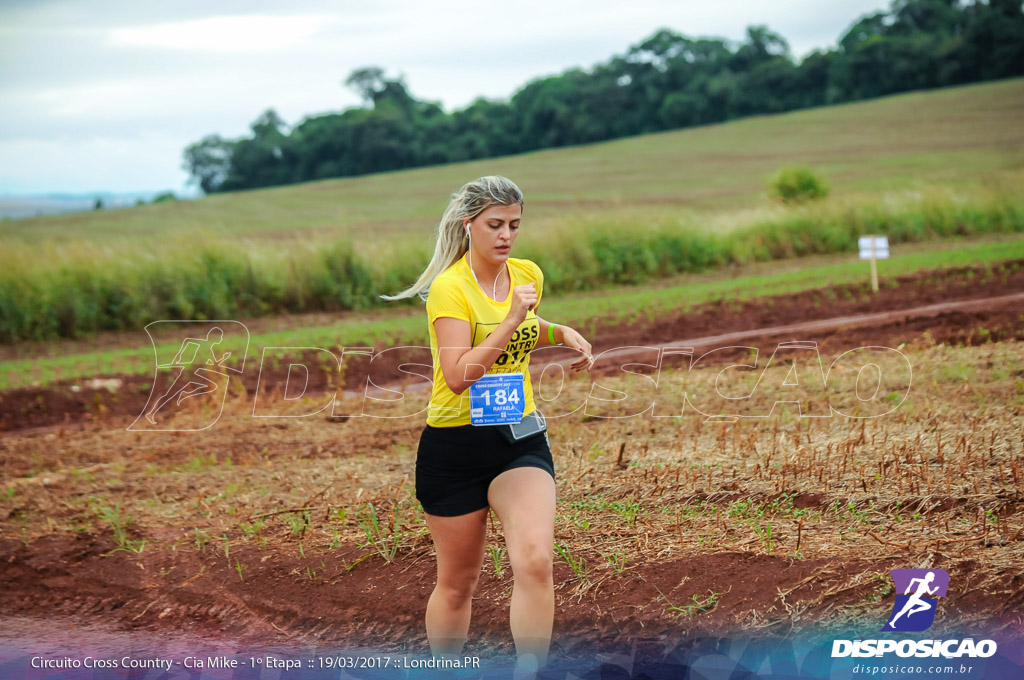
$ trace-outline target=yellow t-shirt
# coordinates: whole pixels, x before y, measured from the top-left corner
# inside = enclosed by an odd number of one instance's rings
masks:
[[[429,404],[427,424],[436,427],[451,427],[471,424],[469,409],[469,388],[459,396],[453,393],[445,382],[438,356],[437,339],[434,321],[441,316],[467,321],[470,325],[472,347],[478,346],[499,326],[510,310],[512,297],[511,288],[535,282],[538,302],[512,336],[504,351],[487,370],[488,374],[507,373],[522,373],[524,377],[524,416],[536,410],[528,367],[530,353],[538,344],[539,330],[536,308],[540,303],[543,286],[543,275],[538,265],[527,259],[508,258],[507,263],[511,279],[511,287],[504,301],[497,302],[486,295],[475,280],[465,255],[435,278],[431,286],[426,306],[428,317],[430,345],[433,359],[433,386]]]

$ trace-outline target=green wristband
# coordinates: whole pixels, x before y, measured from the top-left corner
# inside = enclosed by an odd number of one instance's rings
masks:
[[[554,329],[556,326],[556,324],[549,324],[549,330],[548,334],[550,343],[552,345],[556,345],[554,337]]]

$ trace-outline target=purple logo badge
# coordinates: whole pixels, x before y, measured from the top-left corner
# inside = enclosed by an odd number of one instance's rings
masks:
[[[945,597],[949,581],[949,574],[944,569],[895,569],[890,571],[897,594],[891,616],[882,631],[916,632],[925,630],[932,625],[937,607],[937,597]]]

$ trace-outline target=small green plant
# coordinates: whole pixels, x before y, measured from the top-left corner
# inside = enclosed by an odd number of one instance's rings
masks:
[[[641,509],[640,503],[634,500],[626,501],[611,501],[601,498],[588,498],[571,503],[571,507],[576,510],[588,510],[605,511],[609,510],[619,515],[628,526],[634,526]],[[576,520],[577,516],[575,513],[572,517],[581,528],[589,528],[590,522],[584,519]]]
[[[974,376],[975,370],[973,366],[965,362],[957,362],[949,361],[942,364],[938,371],[939,382],[962,382],[969,383]]]
[[[225,534],[218,538],[223,542],[223,547],[225,558],[229,560],[230,538]]]
[[[300,536],[304,535],[310,525],[311,519],[310,513],[307,509],[300,514],[291,513],[287,514],[282,518],[291,527],[291,536]]]
[[[608,562],[610,567],[615,574],[620,574],[625,570],[628,558],[621,552],[611,553],[603,555]]]
[[[657,588],[661,599],[668,605],[668,609],[674,612],[677,618],[684,616],[691,619],[701,612],[711,611],[717,603],[719,598],[723,593],[719,592],[715,592],[709,589],[706,595],[695,594],[691,596],[690,600],[683,605],[675,605]]]
[[[181,467],[187,471],[201,471],[207,468],[216,466],[218,463],[216,456],[212,453],[207,456],[203,455],[202,451],[197,449],[196,452],[200,454],[194,457]],[[213,498],[221,497],[218,495]]]
[[[242,575],[243,570],[246,568],[244,564],[243,566],[236,558],[236,570],[240,578],[240,580],[244,580],[243,576]]]
[[[346,566],[346,573],[352,571],[358,564],[372,556],[373,553],[366,553],[352,562]]]
[[[205,552],[206,547],[210,540],[210,537],[207,533],[200,530],[196,527],[194,530],[195,542],[197,549],[202,552]]]
[[[495,574],[499,579],[503,577],[503,568],[502,561],[506,551],[504,547],[497,546],[488,546],[488,553],[491,559]]]
[[[635,501],[631,501],[627,503],[612,503],[612,509],[615,510],[623,519],[630,527],[635,525],[637,516],[641,505]]]
[[[722,593],[716,592],[709,589],[707,595],[701,595],[695,594],[691,596],[690,602],[683,607],[682,610],[688,618],[692,618],[699,612],[703,612],[710,611],[717,603],[718,599]]]
[[[891,581],[886,575],[880,574],[875,574],[872,578],[878,582],[874,587],[861,601],[862,604],[869,604],[877,602],[886,597],[893,592],[893,587]]]
[[[562,560],[570,567],[577,579],[582,582],[586,580],[587,576],[587,569],[585,561],[581,558],[572,554],[568,547],[556,543],[555,548]]]
[[[262,529],[266,526],[266,522],[262,519],[257,519],[251,523],[247,522],[243,522],[240,524],[240,528],[244,536],[248,539],[256,539],[262,546],[266,547],[266,541],[261,535]]]
[[[751,524],[764,546],[767,553],[772,554],[776,543],[771,539],[772,531],[772,526],[770,522],[764,524],[763,526],[756,522],[751,522]]]
[[[368,539],[361,547],[371,547],[389,564],[395,557],[402,539],[402,535],[396,512],[392,512],[393,521],[391,533],[386,533],[381,526],[373,503],[367,503],[367,509],[357,514],[357,524]]]
[[[123,550],[136,553],[142,553],[146,540],[134,540],[128,537],[127,530],[134,520],[130,514],[122,514],[120,505],[118,501],[113,507],[106,505],[97,504],[95,508],[98,517],[110,525],[115,542],[119,546],[114,550]]]
[[[844,513],[841,501],[835,501],[831,508],[839,518],[851,519],[863,524],[869,524],[872,522],[868,511],[874,511],[874,500],[869,500],[868,505],[868,509],[858,509],[857,504],[851,501],[847,503]]]
[[[773,195],[786,203],[798,203],[826,197],[829,192],[829,187],[825,180],[806,167],[798,166],[785,166],[771,180],[770,184]]]

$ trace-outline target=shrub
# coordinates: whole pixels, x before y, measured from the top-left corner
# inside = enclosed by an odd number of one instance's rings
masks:
[[[825,181],[808,168],[796,166],[783,167],[771,180],[771,188],[774,196],[786,203],[797,203],[825,197],[829,192],[829,187]]]

